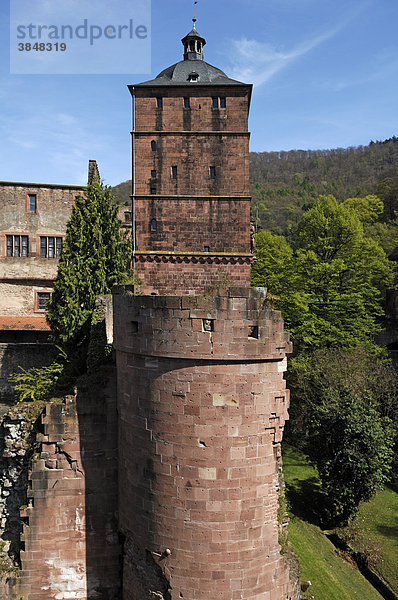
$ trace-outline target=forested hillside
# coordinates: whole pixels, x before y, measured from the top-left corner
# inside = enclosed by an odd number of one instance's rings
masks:
[[[384,202],[385,210],[382,221],[394,219],[394,212],[398,207],[398,138],[394,137],[383,142],[371,142],[368,146],[364,146],[326,150],[293,150],[285,152],[250,153],[250,170],[251,192],[253,199],[253,216],[257,221],[257,228],[287,235],[294,229],[303,214],[320,194],[332,194],[339,201],[352,197],[361,197],[371,194],[378,194]]]

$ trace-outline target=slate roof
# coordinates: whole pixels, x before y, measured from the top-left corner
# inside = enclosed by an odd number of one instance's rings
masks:
[[[134,86],[138,88],[142,87],[159,86],[178,86],[185,85],[189,86],[212,85],[217,86],[219,85],[244,86],[248,85],[228,77],[222,70],[217,68],[202,60],[183,60],[162,71],[155,79],[138,84]],[[197,81],[190,81],[190,74],[194,72],[199,76]]]
[[[194,23],[193,29],[181,40],[185,48],[184,59],[169,67],[160,72],[155,79],[140,83],[128,88],[134,88],[160,86],[178,86],[185,85],[190,86],[211,85],[216,86],[220,85],[243,86],[249,85],[230,78],[220,69],[211,65],[203,60],[203,47],[207,41],[200,35],[196,29],[195,24],[196,19],[193,19]],[[199,40],[200,51],[190,51],[187,47],[191,39]],[[196,78],[189,77],[194,73]]]

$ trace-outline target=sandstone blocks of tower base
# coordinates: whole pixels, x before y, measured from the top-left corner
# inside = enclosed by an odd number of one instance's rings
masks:
[[[222,600],[285,600],[290,594],[289,573],[279,549],[277,526],[277,458],[288,407],[288,397],[283,377],[286,353],[291,347],[279,313],[267,308],[264,290],[237,288],[216,291],[214,295],[187,297],[134,296],[129,288],[116,288],[115,293],[115,341],[117,353],[120,468],[120,524],[130,549],[146,560],[158,577],[145,585],[132,560],[125,560],[124,600],[137,600],[131,587],[147,585],[145,598],[204,600],[214,596]]]

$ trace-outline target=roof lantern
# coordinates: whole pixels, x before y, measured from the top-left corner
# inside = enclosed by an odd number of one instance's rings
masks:
[[[193,18],[193,29],[181,40],[184,46],[184,60],[199,60],[203,61],[203,48],[207,41],[197,32],[196,27],[196,18]]]

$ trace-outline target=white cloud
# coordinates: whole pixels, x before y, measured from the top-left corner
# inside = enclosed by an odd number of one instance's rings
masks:
[[[231,77],[246,82],[251,82],[258,86],[263,84],[268,81],[277,73],[323,43],[331,39],[349,24],[361,12],[367,8],[371,3],[370,1],[354,7],[345,17],[340,23],[322,33],[302,42],[292,49],[283,51],[270,44],[244,38],[232,42],[233,46],[233,50],[231,54],[234,57],[232,67],[228,69]]]
[[[232,67],[229,71],[232,78],[247,82],[251,82],[258,86],[268,81],[271,77],[296,60],[326,41],[335,36],[342,27],[339,26],[321,35],[300,44],[291,50],[283,52],[268,44],[244,38],[238,41],[233,41],[235,61]]]

